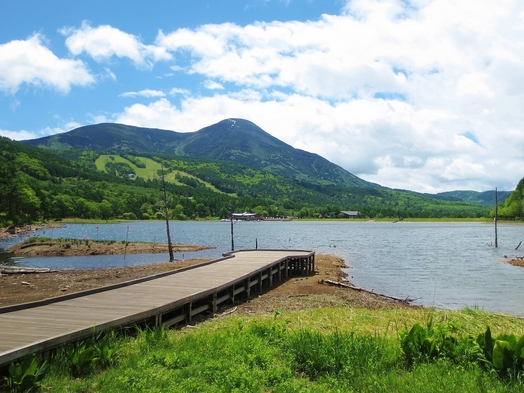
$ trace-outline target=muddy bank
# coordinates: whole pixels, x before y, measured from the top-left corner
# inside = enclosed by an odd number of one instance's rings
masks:
[[[343,260],[334,256],[317,254],[315,258],[316,271],[314,275],[293,277],[277,286],[271,290],[239,304],[235,312],[241,314],[264,313],[273,313],[277,310],[281,311],[305,309],[309,308],[346,306],[368,308],[401,308],[412,307],[400,302],[385,300],[377,295],[323,284],[326,280],[333,280],[343,282],[347,284],[350,279],[344,271],[347,266]],[[49,298],[80,291],[114,284],[202,263],[209,260],[185,260],[172,263],[165,263],[128,267],[86,270],[64,270],[39,273],[0,274],[0,306],[4,306]]]
[[[151,253],[168,253],[168,243],[163,243],[117,242],[86,240],[60,239],[47,239],[44,241],[35,241],[19,243],[9,247],[8,251],[16,255],[39,256],[75,256],[98,255],[107,255]],[[173,244],[173,252],[190,252],[216,248],[209,246],[178,244]]]
[[[61,224],[33,224],[35,225],[12,226],[5,228],[0,228],[0,239],[5,238],[10,238],[19,236],[25,233],[29,233],[38,230],[49,228],[58,228],[64,226]]]

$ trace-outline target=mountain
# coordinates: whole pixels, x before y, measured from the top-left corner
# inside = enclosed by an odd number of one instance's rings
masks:
[[[106,153],[142,155],[147,154],[172,154],[184,157],[192,157],[231,162],[312,184],[358,187],[365,188],[382,188],[378,185],[363,180],[316,154],[297,149],[272,136],[250,121],[242,119],[227,119],[198,131],[184,133],[172,131],[106,123],[81,127],[68,132],[22,142],[28,145],[57,150],[80,149]]]
[[[498,199],[498,203],[502,203],[507,198],[511,195],[512,191],[498,191],[497,198],[495,195],[495,190],[481,192],[466,190],[459,190],[453,191],[439,193],[431,196],[441,199],[451,201],[459,201],[466,202],[478,205],[495,206],[496,202],[496,199]]]

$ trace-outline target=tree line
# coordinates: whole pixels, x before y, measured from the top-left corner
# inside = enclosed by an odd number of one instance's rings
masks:
[[[247,211],[270,217],[289,216],[300,218],[340,218],[342,210],[357,210],[363,218],[402,217],[488,217],[489,208],[471,204],[433,199],[420,194],[386,189],[330,186],[302,182],[235,164],[170,156],[151,157],[163,165],[167,174],[173,172],[175,181],[166,183],[168,208],[171,219],[181,220],[209,218],[228,218],[233,210],[237,212]],[[95,170],[94,161],[100,154],[86,151],[67,152],[68,159],[44,150],[12,141],[6,138],[0,138],[0,226],[69,218],[77,218],[107,220],[116,218],[133,219],[163,219],[165,210],[160,174],[152,178],[117,176],[129,172],[136,163],[143,165],[143,161],[132,156],[126,157],[130,164],[121,165],[111,164],[107,173]]]

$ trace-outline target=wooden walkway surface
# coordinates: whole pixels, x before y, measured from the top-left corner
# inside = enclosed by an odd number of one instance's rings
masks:
[[[161,277],[118,286],[113,289],[95,290],[81,296],[75,295],[57,302],[42,302],[29,306],[0,308],[0,366],[10,363],[32,353],[48,350],[64,344],[91,336],[94,330],[98,331],[125,326],[130,326],[154,318],[161,323],[170,319],[174,322],[190,322],[193,315],[206,310],[216,311],[216,305],[223,301],[234,301],[235,296],[245,295],[249,296],[251,287],[261,290],[288,276],[289,269],[294,268],[296,274],[296,264],[303,264],[305,260],[308,272],[314,269],[314,253],[309,251],[277,250],[250,250],[231,253],[229,257],[216,260],[206,264],[170,273]]]

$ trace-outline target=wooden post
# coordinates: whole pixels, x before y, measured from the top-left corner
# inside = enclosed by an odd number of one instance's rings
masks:
[[[167,203],[167,196],[165,184],[164,174],[164,170],[163,165],[161,166],[162,170],[162,180],[163,188],[164,202],[164,206],[166,222],[166,231],[168,243],[169,258],[169,262],[173,262],[174,260],[173,250],[172,246],[170,233],[169,218],[169,213]]]
[[[233,222],[233,208],[231,208],[231,214],[230,218],[231,226],[231,250],[234,251],[234,239]]]
[[[495,248],[498,248],[498,238],[497,229],[498,211],[498,191],[496,187],[495,192],[495,203],[496,201],[495,212],[494,222],[495,230]]]
[[[212,311],[214,315],[217,311],[217,294],[216,290],[213,294],[212,299]]]
[[[245,288],[246,294],[246,296],[249,300],[251,291],[250,281],[251,281],[249,277],[245,282],[245,285],[244,283],[246,290]]]

